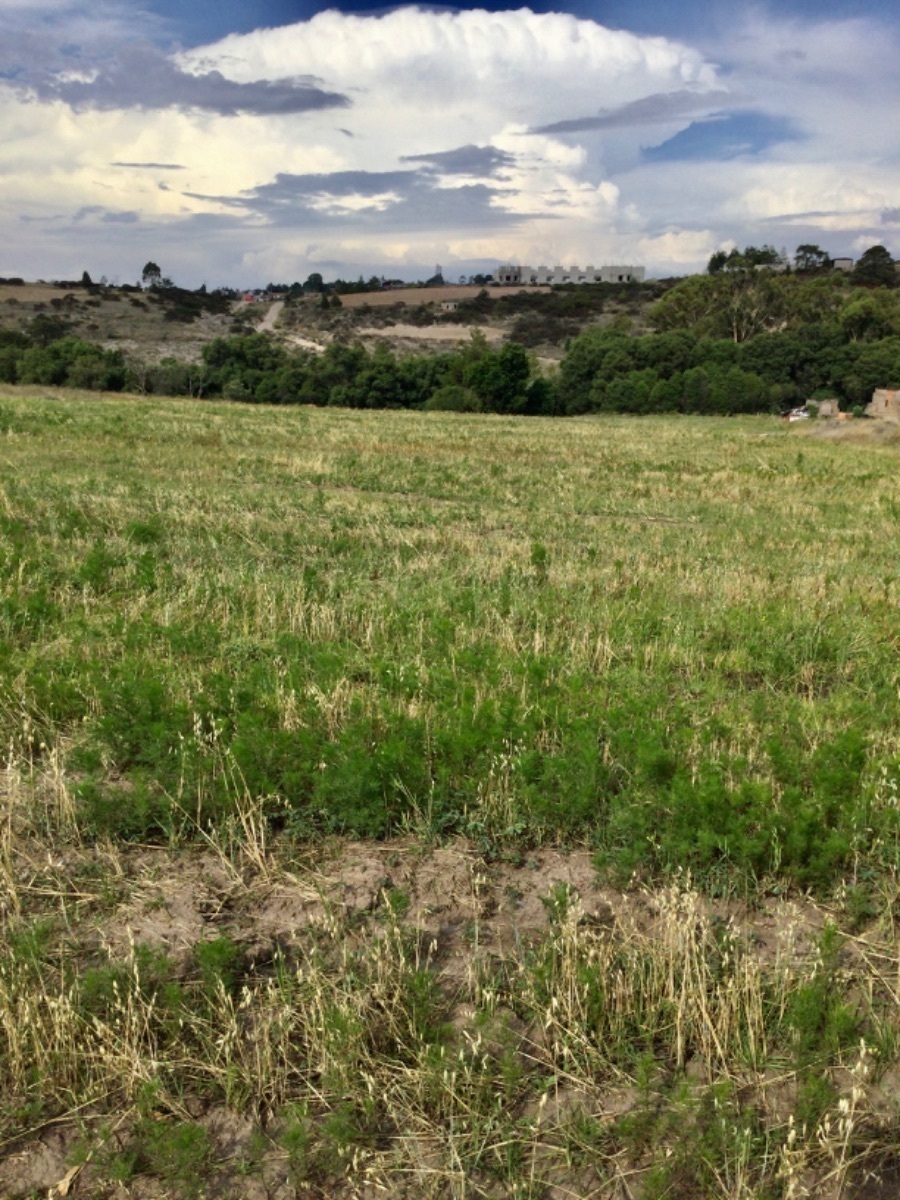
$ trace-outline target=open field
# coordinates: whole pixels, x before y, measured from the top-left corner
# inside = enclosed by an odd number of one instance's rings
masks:
[[[477,285],[445,285],[440,287],[406,288],[396,288],[380,292],[346,293],[341,296],[343,305],[348,308],[361,307],[390,307],[398,304],[417,305],[474,299],[484,290],[491,299],[497,300],[513,291],[518,292],[547,294],[549,289],[545,287],[523,286],[515,289],[491,288],[484,289]]]
[[[610,418],[566,421],[235,405],[0,388],[0,932],[0,1195],[65,1194],[88,1197],[563,1197],[886,1200],[900,1188],[900,662],[897,625],[900,482],[896,441],[833,441],[772,419]]]

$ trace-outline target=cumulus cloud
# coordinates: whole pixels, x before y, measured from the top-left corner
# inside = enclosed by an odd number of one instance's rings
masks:
[[[34,218],[5,241],[40,264],[31,274],[64,273],[64,264],[46,258],[65,251],[75,217],[80,261],[91,246],[107,257],[164,259],[167,245],[204,280],[211,269],[301,275],[308,262],[346,274],[383,264],[458,263],[481,269],[503,259],[539,262],[634,261],[664,273],[703,267],[711,250],[728,241],[820,240],[835,254],[849,251],[848,241],[896,226],[900,151],[884,138],[884,115],[900,105],[896,37],[869,22],[789,19],[753,8],[703,45],[637,35],[562,13],[399,9],[376,16],[325,12],[286,28],[235,35],[205,47],[165,55],[138,18],[137,0],[86,9],[74,0],[41,0],[31,11],[61,36],[47,40],[14,0],[0,0],[0,122],[4,130],[4,202],[8,213]],[[136,17],[127,37],[121,31],[125,3]],[[61,195],[70,207],[59,222]]]
[[[43,99],[59,99],[77,110],[166,109],[170,108],[204,110],[227,116],[240,114],[279,115],[349,106],[347,96],[320,88],[312,75],[270,80],[234,81],[215,69],[198,73],[185,71],[151,44],[124,46],[112,60],[87,73],[76,69],[53,73],[43,72],[20,81]]]

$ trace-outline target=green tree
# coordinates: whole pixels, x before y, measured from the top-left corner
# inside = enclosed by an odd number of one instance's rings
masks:
[[[800,272],[812,272],[822,270],[830,266],[831,259],[828,253],[815,244],[802,244],[797,247],[794,258],[795,269]]]
[[[876,245],[865,251],[857,263],[853,273],[854,282],[869,286],[893,286],[897,278],[894,261],[888,250],[882,245]]]
[[[145,287],[152,288],[158,286],[162,276],[161,268],[153,261],[148,261],[145,265],[142,272],[142,281]]]
[[[845,336],[852,342],[865,341],[873,341],[888,337],[897,330],[898,321],[892,294],[883,290],[874,292],[856,292],[856,298],[851,300],[842,310],[838,319]]]
[[[480,358],[468,371],[465,382],[481,399],[486,409],[502,413],[523,411],[526,405],[526,387],[530,374],[530,365],[527,353],[520,345],[509,343],[498,352],[492,351]]]

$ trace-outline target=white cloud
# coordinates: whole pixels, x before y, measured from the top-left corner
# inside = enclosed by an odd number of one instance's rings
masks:
[[[102,40],[103,55],[35,60],[34,38],[26,46],[38,101],[0,85],[4,186],[0,204],[0,244],[6,245],[4,273],[65,273],[54,256],[67,252],[96,272],[133,274],[137,245],[161,261],[169,245],[185,268],[169,261],[166,270],[180,280],[219,278],[225,270],[259,271],[268,278],[304,277],[306,265],[351,275],[389,264],[398,273],[440,260],[453,276],[455,263],[641,261],[660,273],[702,269],[712,250],[726,242],[821,240],[836,254],[877,232],[900,191],[900,151],[884,136],[885,120],[900,104],[896,41],[867,21],[797,21],[751,10],[722,42],[701,47],[619,31],[560,13],[398,10],[375,17],[326,12],[287,28],[237,35],[166,60],[143,50],[157,83],[141,91],[138,50],[109,48],[131,7],[111,4],[91,9],[63,0],[0,0],[0,22],[23,29],[27,11],[68,37],[79,24]],[[750,110],[791,135],[728,160],[644,161],[641,147],[657,146],[711,114]],[[298,112],[291,89],[307,89],[312,108]],[[180,109],[167,89],[169,78],[178,82]],[[73,233],[70,218],[86,210]]]

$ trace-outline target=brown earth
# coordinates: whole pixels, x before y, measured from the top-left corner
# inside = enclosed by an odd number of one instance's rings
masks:
[[[440,287],[431,287],[397,289],[375,292],[342,294],[341,299],[344,308],[373,307],[387,307],[398,304],[417,305],[473,299],[485,289],[490,299],[499,299],[502,295],[511,293],[515,290],[521,292],[549,292],[547,287],[495,288],[484,289],[476,285],[447,285]]]
[[[677,892],[606,886],[599,878],[588,850],[539,849],[522,862],[487,862],[465,840],[433,848],[409,839],[385,843],[333,842],[306,852],[306,857],[276,866],[272,858],[241,866],[210,850],[76,849],[33,864],[32,885],[39,892],[57,893],[69,920],[91,927],[95,949],[121,961],[136,943],[156,949],[185,964],[197,942],[227,936],[240,946],[249,967],[262,967],[316,935],[327,923],[342,922],[357,940],[379,936],[389,907],[402,900],[403,923],[430,947],[429,956],[448,995],[463,995],[479,961],[513,961],[550,932],[554,917],[552,897],[564,891],[578,905],[578,919],[614,938],[663,936]],[[130,1197],[134,1200],[168,1200],[170,1194],[158,1180],[140,1176],[110,1192],[90,1161],[78,1163],[82,1134],[73,1122],[39,1128],[17,1142],[0,1147],[0,1197]],[[184,1112],[208,1132],[218,1165],[203,1195],[236,1200],[294,1200],[300,1194],[288,1178],[284,1156],[277,1148],[260,1153],[250,1119],[187,1096]],[[747,904],[733,900],[696,899],[695,918],[728,924],[747,937],[759,958],[773,965],[811,961],[831,912],[805,898],[769,898]],[[601,1094],[602,1117],[611,1120],[638,1108],[639,1096],[632,1085],[612,1079]],[[900,1179],[900,1167],[889,1162],[881,1174],[857,1178],[855,1196],[869,1200],[891,1200]],[[562,1084],[531,1114],[539,1121],[561,1119],[578,1097]],[[869,1097],[882,1113],[896,1112],[900,1078],[895,1074],[873,1083]],[[577,1171],[540,1195],[558,1200],[578,1194],[621,1200],[641,1193],[603,1190],[571,1191]],[[847,940],[847,959],[870,965],[885,949],[861,935]],[[510,1013],[508,1027],[526,1059],[540,1043],[541,1031],[526,1028]],[[792,1101],[777,1070],[760,1085],[772,1112]],[[808,1180],[809,1190],[796,1193],[826,1200],[847,1200],[831,1178]],[[334,1200],[385,1195],[362,1181],[332,1188]],[[103,899],[71,881],[111,875],[113,892]],[[109,1151],[127,1146],[128,1126],[124,1117],[106,1139]],[[453,1023],[464,1027],[473,1016],[470,1006],[458,1003]],[[694,1060],[687,1075],[703,1083],[706,1065]],[[85,1127],[96,1125],[99,1115],[84,1113]],[[416,1194],[402,1187],[393,1194],[408,1200]],[[254,1161],[252,1174],[241,1164]]]

